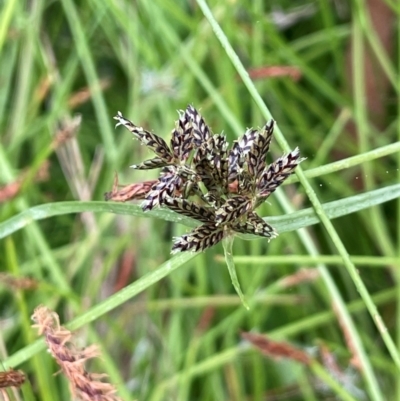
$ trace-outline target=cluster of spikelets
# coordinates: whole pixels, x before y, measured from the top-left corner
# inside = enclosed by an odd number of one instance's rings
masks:
[[[120,401],[120,398],[115,395],[116,388],[103,380],[106,375],[90,373],[85,369],[85,363],[90,359],[100,356],[98,348],[94,345],[81,349],[76,349],[73,343],[70,341],[72,333],[60,325],[58,315],[54,312],[44,306],[40,306],[33,311],[32,320],[36,323],[32,326],[37,328],[40,335],[44,335],[49,351],[55,359],[69,382],[72,396],[77,399],[85,401]]]
[[[255,209],[273,193],[293,171],[301,161],[298,148],[267,166],[266,155],[269,149],[274,129],[274,121],[270,120],[262,129],[248,129],[228,150],[228,143],[224,134],[213,134],[198,111],[189,105],[184,112],[180,111],[179,118],[171,134],[170,146],[160,137],[132,123],[119,112],[115,118],[118,122],[116,126],[123,125],[143,144],[155,153],[156,157],[130,167],[142,170],[161,168],[161,173],[158,179],[144,195],[143,210],[147,211],[159,206],[164,206],[180,214],[196,219],[202,224],[189,233],[175,239],[171,253],[185,251],[202,251],[216,244],[226,236],[236,233],[252,234],[270,239],[277,236],[276,230],[255,213]]]

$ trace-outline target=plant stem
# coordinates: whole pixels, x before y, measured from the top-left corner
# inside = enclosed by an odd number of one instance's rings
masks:
[[[231,279],[233,285],[235,289],[241,300],[244,307],[249,310],[249,307],[245,299],[245,297],[240,287],[233,259],[233,254],[232,252],[234,237],[233,235],[229,235],[224,238],[222,242],[224,250],[225,259]]]

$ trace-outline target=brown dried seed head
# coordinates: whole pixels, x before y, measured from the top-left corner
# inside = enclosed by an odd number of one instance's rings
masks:
[[[72,396],[82,400],[113,401],[121,400],[115,395],[116,389],[109,383],[99,381],[106,376],[88,373],[85,367],[87,360],[100,356],[99,348],[94,344],[82,349],[77,349],[71,341],[71,332],[60,325],[58,315],[46,307],[40,306],[36,308],[32,317],[36,324],[32,327],[38,328],[40,334],[44,334],[46,343],[51,354],[59,365],[63,374],[69,379]]]
[[[25,382],[26,378],[25,373],[21,370],[17,370],[9,369],[8,371],[0,372],[0,388],[15,387],[19,387]]]

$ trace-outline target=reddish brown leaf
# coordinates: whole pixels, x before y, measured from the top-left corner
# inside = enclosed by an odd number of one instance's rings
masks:
[[[300,349],[286,342],[278,342],[270,339],[266,336],[254,333],[246,332],[242,332],[241,335],[244,339],[248,341],[259,350],[264,354],[270,357],[278,359],[281,358],[285,358],[297,361],[305,365],[309,365],[311,363],[311,359],[307,353]]]
[[[264,67],[253,68],[249,69],[248,72],[251,78],[255,80],[257,79],[261,79],[279,77],[283,77],[287,76],[291,78],[295,81],[298,81],[302,75],[301,71],[298,67],[288,66],[262,66]]]
[[[109,200],[119,202],[124,202],[132,200],[137,200],[144,199],[153,186],[159,181],[153,180],[136,183],[125,186],[118,190],[118,177],[119,176],[115,175],[114,183],[112,191],[104,193],[105,201]]]

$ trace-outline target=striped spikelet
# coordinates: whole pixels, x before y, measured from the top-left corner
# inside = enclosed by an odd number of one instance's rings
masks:
[[[275,122],[271,120],[260,129],[249,129],[229,148],[225,135],[219,134],[214,135],[201,115],[193,106],[189,105],[184,112],[180,112],[174,128],[171,132],[170,145],[162,138],[132,123],[119,112],[115,118],[118,122],[116,126],[123,125],[143,144],[155,153],[156,157],[130,167],[142,170],[162,168],[160,177],[142,197],[144,197],[143,210],[147,211],[159,206],[164,206],[177,213],[197,220],[203,224],[186,234],[174,240],[172,253],[186,251],[202,251],[216,244],[226,236],[236,232],[255,235],[270,239],[277,236],[276,230],[255,213],[255,209],[275,191],[303,160],[300,156],[298,148],[268,165],[266,160],[273,134]],[[114,200],[123,200],[122,191],[112,192],[107,198]]]

